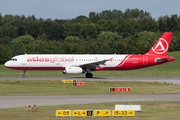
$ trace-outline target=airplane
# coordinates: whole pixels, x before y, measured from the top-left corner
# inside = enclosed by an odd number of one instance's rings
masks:
[[[25,78],[26,76],[25,74],[27,70],[62,70],[63,74],[78,74],[87,73],[84,75],[88,78],[92,78],[93,76],[94,75],[90,72],[92,71],[107,70],[130,70],[144,68],[152,66],[161,64],[175,60],[175,58],[167,55],[168,50],[172,34],[172,32],[165,32],[148,52],[144,54],[140,55],[126,54],[128,55],[122,54],[124,55],[114,54],[109,55],[101,54],[30,54],[18,55],[13,57],[8,61],[4,64],[6,68],[17,70],[22,70],[24,71],[22,77]]]

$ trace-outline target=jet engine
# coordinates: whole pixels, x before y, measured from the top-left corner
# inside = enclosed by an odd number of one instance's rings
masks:
[[[86,72],[80,67],[65,67],[65,70],[62,71],[63,74],[81,74]]]

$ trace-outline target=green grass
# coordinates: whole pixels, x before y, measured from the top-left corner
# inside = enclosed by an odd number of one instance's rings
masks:
[[[123,102],[103,103],[88,104],[78,105],[67,105],[47,106],[38,106],[37,104],[38,111],[36,112],[29,112],[29,108],[27,107],[20,108],[0,109],[0,119],[3,120],[24,120],[22,119],[31,120],[57,120],[61,119],[76,120],[92,119],[103,120],[120,120],[118,119],[127,120],[142,120],[140,119],[147,120],[179,120],[180,116],[179,112],[180,110],[180,102],[161,102],[158,101],[154,102],[129,102],[127,103]],[[94,110],[99,109],[108,109],[112,110],[114,109],[116,104],[135,105],[141,105],[141,108],[142,112],[136,112],[134,117],[98,117],[94,118],[90,117],[83,118],[85,117],[71,117],[73,118],[65,117],[66,118],[60,117],[56,118],[55,115],[55,111],[58,110],[84,110],[90,109]]]
[[[85,86],[76,87],[72,87],[72,83],[61,83],[61,81],[48,81],[44,80],[27,81],[25,80],[21,81],[4,80],[0,81],[0,95],[20,95],[21,93],[24,95],[94,95],[105,94],[109,94],[109,87],[130,87],[132,91],[128,92],[114,92],[110,94],[152,94],[153,91],[155,95],[156,94],[179,94],[180,92],[180,86],[178,85],[169,84],[165,83],[149,82],[121,82],[123,81],[115,82],[109,82],[99,81],[93,82],[87,81]]]
[[[170,52],[169,51],[168,56],[172,56],[175,57],[175,61],[173,61],[160,65],[154,66],[152,67],[135,70],[125,71],[99,71],[93,72],[93,74],[95,77],[99,77],[116,76],[180,76],[180,51],[176,51],[178,52]],[[66,75],[62,74],[62,71],[27,71],[26,76],[29,77],[68,77],[70,76],[75,77],[79,76],[82,77],[86,76],[84,74],[78,75]],[[23,71],[15,70],[8,69],[3,66],[5,65],[0,65],[0,77],[21,77],[23,73]]]

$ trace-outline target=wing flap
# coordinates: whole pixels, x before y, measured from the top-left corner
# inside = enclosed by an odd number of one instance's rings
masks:
[[[85,68],[90,68],[97,69],[97,67],[100,68],[102,67],[99,65],[105,65],[105,62],[109,61],[109,59],[105,59],[107,60],[103,60],[89,63],[79,65],[80,67]]]

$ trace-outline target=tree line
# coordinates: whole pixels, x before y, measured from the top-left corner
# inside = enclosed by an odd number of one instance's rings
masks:
[[[90,12],[88,17],[82,15],[75,18],[66,20],[62,19],[57,19],[53,20],[49,19],[43,19],[41,18],[37,19],[34,15],[26,17],[25,15],[6,15],[2,16],[0,12],[0,64],[2,64],[13,56],[26,53],[29,54],[115,54],[113,53],[122,54],[141,54],[146,53],[159,38],[164,32],[173,32],[172,40],[170,46],[169,51],[176,51],[180,50],[180,19],[177,15],[165,16],[160,16],[157,21],[153,19],[150,13],[136,8],[137,9],[126,9],[125,13],[120,10],[105,10],[99,13],[94,12]]]

